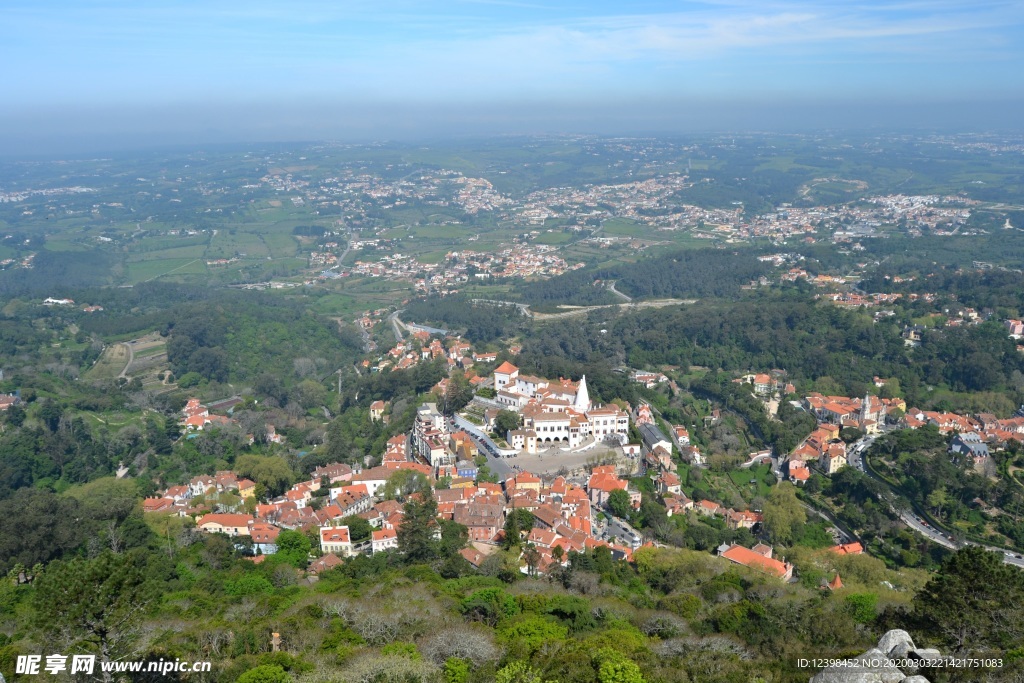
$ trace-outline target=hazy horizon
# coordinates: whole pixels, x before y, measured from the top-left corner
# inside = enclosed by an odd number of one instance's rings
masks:
[[[347,3],[342,8],[302,2],[282,6],[264,1],[208,3],[53,2],[44,6],[15,0],[0,8],[0,54],[7,65],[4,102],[0,103],[0,154],[6,156],[223,142],[399,139],[529,133],[671,134],[717,130],[923,129],[1021,131],[1019,109],[1024,100],[1024,10],[1018,2],[897,1],[883,2],[708,0],[701,2],[650,2],[574,4],[496,0],[433,2]]]

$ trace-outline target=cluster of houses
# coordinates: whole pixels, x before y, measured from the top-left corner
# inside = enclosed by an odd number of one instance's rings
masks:
[[[53,306],[75,306],[75,300],[68,298],[61,298],[47,297],[41,304],[48,307]],[[85,305],[80,309],[84,312],[89,313],[104,311],[103,307],[98,305]],[[0,262],[0,266],[3,266],[14,260],[8,259],[3,262]],[[30,264],[24,267],[31,267]]]
[[[198,432],[210,427],[238,425],[237,421],[227,416],[211,413],[211,407],[201,403],[198,398],[193,397],[188,399],[181,412],[183,416],[179,423],[187,432]],[[276,432],[275,426],[267,424],[266,427],[265,440],[270,443],[284,443],[284,437]],[[236,397],[215,403],[217,409],[229,411],[242,400]],[[254,435],[248,435],[249,443],[255,443]]]
[[[143,501],[143,510],[149,512],[173,512],[181,516],[197,516],[211,511],[213,505],[207,502],[207,496],[216,496],[222,493],[236,492],[243,500],[256,497],[256,483],[249,479],[239,476],[231,471],[219,471],[212,475],[201,475],[193,478],[186,484],[172,486],[166,489],[161,496],[149,498]]]
[[[856,428],[868,434],[878,433],[887,416],[898,411],[906,411],[907,406],[903,399],[895,398],[886,399],[867,394],[861,399],[837,396],[824,396],[818,393],[812,393],[803,399],[803,406],[821,422],[842,427]]]
[[[446,253],[443,271],[426,280],[416,282],[417,286],[441,287],[467,281],[471,276],[476,279],[497,278],[521,278],[541,276],[549,277],[558,275],[570,270],[582,267],[582,262],[570,267],[564,259],[557,255],[557,249],[551,245],[533,244],[522,244],[513,249],[505,249],[496,253],[480,252],[465,250]]]
[[[785,465],[790,480],[799,485],[805,484],[811,477],[810,466],[816,463],[824,474],[831,475],[848,465],[846,442],[839,438],[840,426],[823,422],[789,455]]]
[[[356,275],[385,278],[391,280],[411,280],[417,292],[437,292],[450,293],[458,291],[457,287],[470,281],[491,278],[505,278],[550,277],[583,267],[585,263],[577,263],[571,266],[557,254],[557,248],[549,245],[533,244],[519,244],[514,248],[504,249],[495,253],[472,252],[467,250],[447,253],[444,263],[421,263],[413,256],[397,254],[383,256],[376,262],[357,260],[351,272]],[[425,272],[426,277],[418,277]]]
[[[757,397],[764,398],[780,392],[784,395],[795,393],[795,385],[785,382],[778,377],[783,371],[773,371],[772,374],[764,373],[750,373],[733,380],[734,383],[751,385],[753,392]]]
[[[654,388],[660,384],[668,382],[668,378],[664,373],[638,370],[634,370],[631,374],[633,381],[641,384],[648,388]]]
[[[534,527],[521,535],[530,550],[520,558],[523,571],[542,574],[566,562],[569,554],[607,545],[615,557],[630,559],[640,540],[628,539],[624,545],[604,536],[596,512],[608,506],[614,492],[624,490],[632,506],[639,509],[641,497],[611,465],[594,467],[588,478],[570,481],[560,476],[549,481],[523,471],[499,484],[478,481],[477,442],[440,412],[433,402],[421,405],[409,434],[390,438],[378,467],[362,469],[336,464],[316,469],[309,478],[270,500],[256,500],[258,485],[229,471],[199,477],[145,501],[144,509],[195,517],[200,531],[248,538],[257,560],[276,551],[276,538],[283,529],[314,531],[319,537],[321,555],[310,568],[312,574],[330,568],[350,556],[396,550],[405,506],[383,495],[388,481],[400,470],[416,470],[431,484],[441,518],[466,526],[471,545],[460,552],[471,565],[478,566],[504,541],[506,519],[521,509],[531,512]],[[763,521],[760,511],[730,509],[709,500],[692,501],[684,494],[673,456],[673,446],[698,465],[701,457],[684,426],[673,426],[669,438],[661,433],[651,407],[643,402],[630,413],[617,406],[593,406],[584,376],[577,382],[565,379],[551,380],[521,374],[516,366],[504,361],[493,373],[496,405],[520,413],[524,426],[507,432],[510,445],[528,452],[546,444],[578,446],[588,438],[614,440],[642,456],[642,470],[650,476],[669,515],[692,514],[722,519],[729,529],[752,529]],[[1024,418],[1002,421],[984,413],[973,418],[905,409],[905,401],[865,395],[864,399],[809,394],[802,405],[819,420],[819,427],[791,453],[785,464],[788,476],[798,483],[808,480],[812,462],[830,475],[846,465],[846,445],[838,435],[843,426],[873,433],[896,411],[904,411],[903,427],[911,428],[932,422],[945,432],[958,432],[953,447],[962,457],[987,458],[987,442],[994,438],[1024,440]],[[719,547],[717,553],[726,559],[790,581],[793,565],[775,557],[772,548],[761,543],[750,549],[735,545]],[[185,426],[195,430],[230,418],[215,416],[195,398],[183,410]],[[771,373],[742,377],[759,397],[792,390]],[[469,359],[470,347],[459,340],[451,340],[447,349],[435,338],[422,352]],[[366,520],[373,529],[369,539],[353,539],[345,520],[354,515]],[[253,501],[224,510],[211,495],[230,491]],[[376,401],[370,406],[372,420],[386,420],[387,403]],[[643,444],[626,444],[631,416],[642,436]],[[482,362],[494,362],[494,355],[472,354]],[[846,554],[863,550],[836,546],[835,552]]]
[[[182,410],[183,416],[181,423],[182,426],[189,430],[201,431],[209,425],[220,426],[229,425],[235,422],[226,416],[211,414],[208,407],[202,404],[198,398],[193,397],[189,399]]]
[[[281,530],[317,530],[322,556],[315,565],[320,571],[358,553],[374,553],[397,549],[397,538],[404,514],[402,503],[382,498],[387,479],[403,468],[421,472],[432,485],[436,485],[433,469],[406,459],[406,436],[392,438],[382,465],[359,471],[340,463],[314,469],[309,480],[294,485],[281,496],[248,506],[252,514],[233,511],[213,512],[207,500],[220,493],[235,492],[243,499],[255,497],[257,484],[228,471],[193,478],[188,484],[170,487],[160,496],[144,500],[144,511],[194,516],[200,531],[248,538],[259,562],[259,557],[277,552],[276,539]],[[467,527],[472,545],[462,553],[476,567],[502,541],[506,517],[516,510],[528,510],[535,518],[533,529],[521,539],[536,547],[540,560],[530,571],[544,572],[554,563],[567,561],[569,551],[584,552],[602,544],[608,546],[615,557],[630,559],[633,548],[596,539],[593,530],[592,511],[607,504],[611,491],[626,489],[635,508],[640,504],[640,493],[628,489],[627,481],[618,477],[613,466],[596,467],[585,486],[576,486],[559,477],[547,484],[530,472],[522,472],[500,484],[478,482],[469,477],[447,488],[434,488],[439,519],[452,520]],[[353,515],[363,518],[374,528],[370,539],[356,544],[343,520]],[[315,495],[327,486],[327,495]],[[322,504],[311,504],[316,497]]]
[[[497,359],[498,352],[474,351],[472,345],[459,338],[451,338],[444,341],[432,337],[430,332],[420,329],[414,329],[407,339],[398,343],[377,359],[376,364],[366,359],[362,364],[363,368],[372,372],[403,370],[411,368],[421,362],[442,358],[446,360],[449,372],[461,368],[473,384],[478,385],[486,381],[487,377],[478,377],[473,370],[474,365],[492,363]],[[519,346],[511,346],[508,351],[514,356],[519,352]],[[371,322],[363,327],[372,326]]]
[[[952,435],[949,451],[956,461],[966,460],[980,473],[991,474],[991,452],[1011,441],[1024,442],[1024,416],[1001,419],[990,413],[981,413],[971,416],[941,411],[925,411],[912,407],[908,409],[904,400],[899,398],[879,398],[868,394],[862,400],[814,393],[804,398],[802,405],[819,420],[819,425],[789,456],[784,464],[789,480],[801,485],[811,477],[810,466],[816,464],[823,473],[831,475],[848,464],[846,444],[838,435],[843,427],[852,427],[868,434],[877,433],[888,417],[897,429],[916,429],[930,425],[935,426],[943,435]],[[875,386],[885,386],[886,380],[874,377]]]
[[[990,475],[992,464],[990,451],[1003,447],[1010,441],[1024,442],[1024,417],[1018,416],[1002,420],[990,413],[979,413],[972,416],[967,416],[949,412],[923,411],[916,408],[909,408],[901,421],[900,426],[910,429],[914,429],[933,424],[943,434],[953,434],[949,450],[956,460],[967,458],[976,470]]]
[[[813,393],[803,398],[802,406],[819,421],[818,427],[789,455],[783,466],[790,480],[800,486],[810,479],[812,465],[817,465],[824,474],[831,475],[848,465],[847,445],[840,437],[840,431],[844,428],[853,428],[868,434],[876,434],[884,424],[887,416],[906,409],[906,402],[899,398],[884,399],[867,394],[861,399],[838,396],[825,396],[819,393]],[[876,378],[876,383],[885,381]]]
[[[596,512],[607,507],[614,491],[625,490],[631,506],[638,509],[642,496],[610,465],[594,467],[588,478],[574,483],[560,476],[547,482],[529,472],[520,472],[500,484],[477,481],[473,441],[463,432],[447,432],[435,405],[425,404],[419,412],[412,433],[389,439],[380,466],[361,470],[337,463],[315,469],[308,480],[296,484],[282,495],[265,501],[255,500],[258,485],[227,470],[194,478],[187,484],[168,488],[161,496],[144,501],[144,510],[195,517],[200,531],[247,538],[256,562],[277,551],[276,539],[283,529],[314,531],[320,540],[320,556],[310,564],[309,573],[313,575],[335,566],[349,557],[398,549],[398,534],[404,515],[404,504],[384,497],[385,484],[400,470],[417,470],[432,485],[439,517],[466,526],[471,544],[459,553],[476,568],[504,541],[506,518],[520,510],[528,510],[534,518],[532,530],[521,532],[524,549],[520,568],[527,573],[542,574],[567,563],[569,552],[586,552],[605,545],[615,558],[630,560],[640,541],[631,539],[624,544],[602,538]],[[670,459],[654,459],[653,479],[670,515],[688,513],[721,518],[730,529],[752,528],[763,520],[760,512],[727,508],[708,500],[693,502],[681,491],[681,482]],[[790,581],[793,566],[774,557],[771,547],[759,544],[750,550],[737,545],[719,548],[718,553],[726,559]],[[242,507],[251,512],[213,511],[210,501],[224,492],[235,492],[243,499],[254,499]],[[366,520],[373,529],[369,539],[355,540],[344,520],[354,515]],[[444,457],[430,454],[443,437]],[[443,488],[436,485],[442,477],[447,482]]]
[[[867,210],[879,219],[889,222],[907,221],[909,234],[919,235],[923,229],[933,230],[937,234],[952,234],[952,230],[958,226],[963,226],[972,213],[968,207],[976,202],[960,196],[916,195],[897,195],[870,197],[866,200],[878,208]]]
[[[331,266],[337,264],[338,260],[337,254],[329,251],[319,251],[315,252],[311,252],[308,260],[311,267],[324,266]]]

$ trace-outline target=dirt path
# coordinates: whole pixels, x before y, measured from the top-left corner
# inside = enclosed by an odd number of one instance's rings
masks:
[[[120,345],[126,347],[128,355],[128,359],[126,364],[119,374],[117,378],[125,378],[128,370],[132,364],[134,359],[134,352],[133,348],[131,344],[122,342]]]
[[[697,299],[682,300],[678,299],[660,299],[626,303],[591,306],[583,306],[577,307],[565,306],[561,308],[573,309],[554,313],[543,313],[531,311],[532,318],[539,321],[559,319],[586,315],[591,311],[612,308],[627,310],[638,308],[657,308],[675,305],[692,304],[697,303]]]

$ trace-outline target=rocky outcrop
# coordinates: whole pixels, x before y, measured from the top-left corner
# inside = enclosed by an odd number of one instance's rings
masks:
[[[904,657],[906,653],[915,648],[912,638],[909,633],[901,629],[895,629],[888,632],[879,640],[877,648],[891,657]]]
[[[920,660],[924,663],[942,656],[937,649],[920,649],[916,647],[910,634],[898,629],[887,632],[880,640],[877,647],[871,649],[859,656],[845,661],[843,665],[830,666],[822,670],[811,679],[811,683],[929,683],[928,679],[920,675],[908,675],[916,672],[916,667],[908,672],[896,667],[896,660]]]

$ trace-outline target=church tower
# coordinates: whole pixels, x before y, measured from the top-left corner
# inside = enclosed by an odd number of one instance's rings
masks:
[[[586,385],[585,375],[583,375],[579,383],[574,402],[573,407],[576,411],[585,412],[591,408],[591,403]]]
[[[862,401],[860,413],[860,424],[863,429],[865,424],[871,417],[871,401],[870,392],[866,390],[865,396]]]

